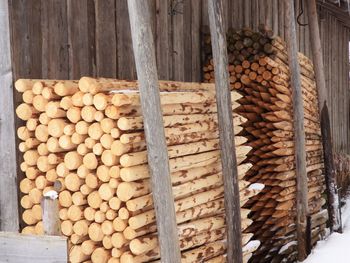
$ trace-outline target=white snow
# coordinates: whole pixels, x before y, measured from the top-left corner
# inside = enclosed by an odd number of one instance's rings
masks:
[[[52,190],[51,190],[44,194],[45,197],[49,197],[50,199],[54,199],[53,200],[58,198],[58,193],[56,191]]]
[[[254,183],[250,185],[249,184],[249,189],[251,190],[255,190],[260,191],[264,189],[265,185],[260,183]]]
[[[350,197],[348,197],[346,201],[346,205],[345,205],[342,210],[343,234],[335,233],[329,236],[326,240],[318,242],[316,247],[313,249],[312,254],[302,263],[328,263],[332,262],[343,263],[350,263],[350,202]]]

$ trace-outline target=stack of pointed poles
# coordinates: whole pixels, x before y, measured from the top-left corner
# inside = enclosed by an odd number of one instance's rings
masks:
[[[254,148],[249,152],[247,162],[253,165],[244,179],[252,183],[263,183],[266,187],[260,194],[250,200],[246,207],[252,210],[250,217],[254,222],[246,231],[254,233],[254,238],[263,242],[250,262],[293,262],[296,257],[296,185],[294,140],[293,125],[292,91],[290,85],[290,76],[286,46],[284,42],[278,37],[272,38],[272,33],[261,27],[260,32],[254,32],[248,28],[239,31],[229,30],[227,34],[230,80],[232,90],[237,90],[244,96],[238,100],[240,106],[234,111],[249,120],[243,124],[243,130],[239,135],[244,137],[249,141],[245,144]],[[311,242],[313,246],[325,233],[327,213],[324,208],[325,202],[323,193],[325,189],[323,156],[316,86],[312,62],[300,52],[298,56],[301,70],[302,92],[304,103],[304,121],[306,140],[306,149],[308,184],[308,202],[311,219]],[[214,82],[214,69],[210,49],[210,35],[204,35],[204,50],[206,57],[203,69],[205,82]]]
[[[55,188],[59,190],[59,214],[62,234],[69,238],[69,262],[83,262],[134,263],[160,261],[156,222],[148,166],[147,151],[137,82],[84,77],[77,81],[35,80],[20,79],[15,84],[16,90],[22,93],[23,101],[16,109],[17,116],[26,123],[18,129],[19,149],[23,154],[21,168],[26,177],[19,183],[22,194],[21,204],[24,209],[23,220],[27,225],[22,233],[43,234],[43,228],[40,202],[44,193]],[[222,171],[220,155],[214,84],[187,83],[160,81],[161,101],[166,140],[168,147],[169,162],[182,258],[182,262],[225,262],[226,242]],[[246,144],[247,138],[239,135],[248,119],[238,113],[234,113],[234,127],[239,177],[240,199],[242,207],[265,187],[261,183],[251,183],[244,179],[246,172],[253,166],[245,160],[252,147]],[[242,208],[243,254],[246,263],[260,244],[247,229],[253,221],[247,217],[251,209]],[[237,91],[232,91],[232,111],[239,108],[242,97]]]

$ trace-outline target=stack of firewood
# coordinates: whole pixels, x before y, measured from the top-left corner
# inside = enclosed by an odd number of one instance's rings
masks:
[[[240,105],[235,111],[248,119],[243,130],[239,135],[244,136],[249,141],[245,144],[250,146],[254,149],[248,154],[247,162],[252,163],[253,167],[248,172],[244,180],[254,183],[262,183],[267,186],[259,195],[253,198],[246,207],[252,210],[251,218],[254,222],[246,231],[254,233],[254,237],[262,242],[251,262],[285,262],[294,261],[296,254],[296,230],[295,226],[296,212],[296,180],[294,158],[294,141],[293,128],[293,115],[288,60],[285,43],[279,38],[272,38],[271,32],[264,30],[253,32],[247,28],[237,32],[229,29],[227,37],[230,79],[232,90],[237,90],[244,96],[238,101]],[[322,195],[325,189],[323,166],[323,158],[319,118],[316,87],[312,62],[306,57],[299,53],[299,59],[302,77],[302,92],[304,100],[307,170],[308,174],[308,196],[312,230],[311,237],[313,246],[325,231],[327,218],[327,213],[323,208],[325,201]],[[204,35],[204,49],[206,58],[203,69],[205,82],[214,82],[214,71],[210,48],[210,35]]]
[[[71,263],[89,261],[96,262],[153,262],[160,259],[147,155],[139,95],[136,82],[121,81],[108,79],[94,79],[85,77],[78,81],[18,80],[15,85],[17,90],[23,93],[23,103],[17,107],[16,112],[19,118],[25,121],[25,126],[18,128],[18,136],[22,141],[19,146],[24,160],[20,167],[26,176],[20,183],[20,190],[24,194],[20,202],[24,209],[23,220],[27,225],[22,232],[42,235],[43,231],[40,201],[44,193],[55,188],[59,193],[59,214],[62,234],[69,237],[69,255]],[[180,244],[183,262],[225,262],[226,239],[223,192],[214,86],[210,84],[160,82],[161,100],[176,214]],[[252,147],[244,144],[248,141],[242,136],[235,136],[239,177],[241,207],[264,188],[263,184],[251,183],[243,179],[252,165],[245,161]],[[246,263],[259,245],[259,241],[251,240],[253,234],[246,231],[253,221],[248,218],[249,208],[242,208],[243,250]],[[235,134],[242,132],[247,119],[238,113],[234,113]],[[239,108],[242,97],[237,91],[232,91],[233,110]]]

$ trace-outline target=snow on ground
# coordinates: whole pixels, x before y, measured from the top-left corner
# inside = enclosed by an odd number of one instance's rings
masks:
[[[345,205],[342,210],[343,234],[335,233],[329,236],[326,240],[318,242],[316,247],[313,249],[312,254],[302,263],[330,263],[334,262],[341,263],[350,263],[350,197],[348,197]]]

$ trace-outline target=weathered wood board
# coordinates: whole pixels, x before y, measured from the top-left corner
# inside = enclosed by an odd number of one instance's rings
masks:
[[[62,237],[54,236],[43,236],[23,235],[15,233],[7,232],[0,232],[0,262],[19,263],[63,263],[67,262],[67,242],[66,238]]]

